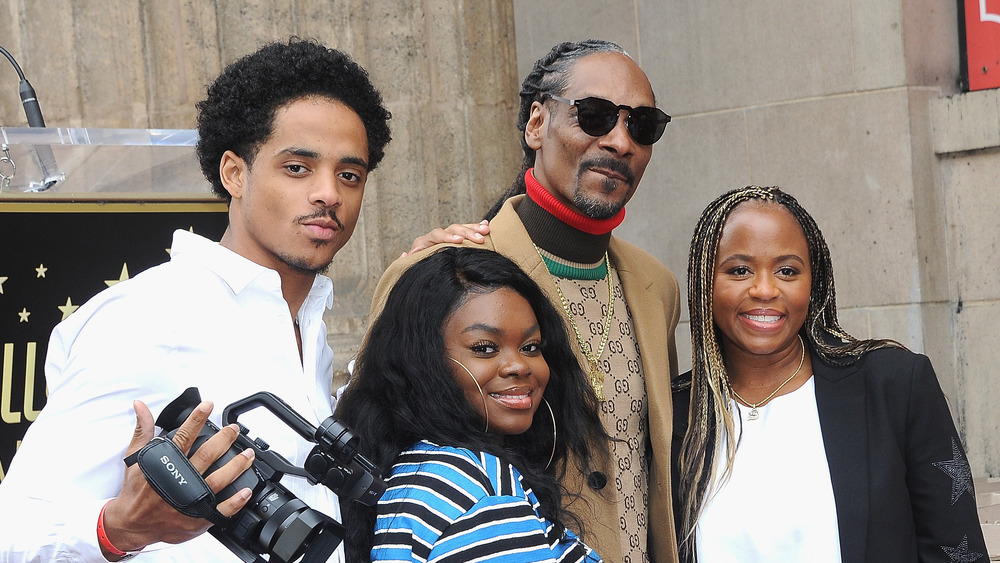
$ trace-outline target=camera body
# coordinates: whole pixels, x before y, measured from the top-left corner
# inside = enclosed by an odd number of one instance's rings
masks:
[[[309,507],[279,483],[284,474],[303,476],[313,485],[324,484],[342,499],[351,499],[372,507],[387,488],[379,471],[372,463],[356,452],[360,440],[333,417],[328,417],[317,429],[275,395],[261,392],[235,402],[225,408],[222,419],[225,424],[239,423],[240,433],[234,445],[203,474],[209,474],[249,447],[256,456],[251,467],[218,493],[218,498],[228,498],[243,488],[249,488],[253,493],[244,508],[226,522],[212,527],[208,531],[234,553],[248,563],[263,560],[258,555],[267,553],[271,562],[288,563],[303,556],[303,562],[326,561],[343,539],[344,527],[328,516]],[[250,440],[248,429],[238,422],[239,415],[258,407],[264,407],[305,439],[316,444],[301,467],[293,465],[259,438]],[[170,440],[190,413],[201,401],[197,388],[189,388],[165,408],[155,422],[163,431],[162,436]],[[192,453],[220,429],[207,420],[190,450]]]

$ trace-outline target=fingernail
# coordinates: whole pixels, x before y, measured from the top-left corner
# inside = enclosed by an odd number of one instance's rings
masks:
[[[240,498],[245,500],[246,499],[250,498],[252,491],[248,488],[243,488],[239,493]]]
[[[241,456],[242,455],[248,459],[252,460],[255,456],[254,450],[247,448],[241,452]]]
[[[207,413],[211,412],[213,405],[212,401],[203,401],[196,407],[199,412]]]

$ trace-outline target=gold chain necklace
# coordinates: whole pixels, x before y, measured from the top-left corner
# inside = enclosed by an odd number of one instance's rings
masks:
[[[730,383],[730,388],[737,399],[747,406],[752,408],[747,418],[749,421],[756,420],[759,416],[758,407],[762,406],[775,396],[775,394],[789,382],[799,373],[803,365],[805,352],[804,347],[804,343],[800,335],[798,335],[801,349],[800,363],[794,372],[772,392],[760,402],[753,404],[741,397]]]
[[[610,329],[613,318],[614,302],[613,285],[611,278],[611,265],[606,251],[604,259],[607,270],[605,278],[608,286],[609,294],[609,302],[608,311],[603,322],[603,332],[600,346],[596,355],[592,354],[590,344],[584,340],[578,328],[569,303],[563,293],[555,276],[550,273],[562,306],[568,318],[570,325],[583,352],[589,364],[589,380],[598,400],[605,400],[603,391],[604,379],[604,372],[600,367],[599,360],[606,346],[609,337]],[[534,245],[536,251],[548,272],[548,268],[538,246]]]

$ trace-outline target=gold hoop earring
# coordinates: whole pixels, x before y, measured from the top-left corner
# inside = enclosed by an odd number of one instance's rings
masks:
[[[550,454],[550,457],[544,469],[547,470],[553,461],[556,450],[556,442],[557,438],[556,421],[553,410],[550,405],[548,401],[543,396],[542,399],[549,411],[553,427],[553,439],[552,450]]]
[[[461,362],[456,359],[447,356],[446,358],[456,363],[470,376],[480,392],[484,406],[485,428],[484,432],[488,432],[489,427],[488,408],[484,393],[479,383],[469,369]]]

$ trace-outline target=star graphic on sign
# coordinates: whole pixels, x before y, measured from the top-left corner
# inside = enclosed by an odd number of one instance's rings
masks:
[[[26,308],[23,308],[21,312],[18,313],[20,320],[19,322],[25,323],[29,322],[28,318],[31,313],[26,310]]]
[[[7,281],[9,277],[1,276],[0,277],[0,294],[3,294],[3,283]]]
[[[127,268],[127,264],[123,263],[123,267],[119,279],[115,280],[103,280],[109,288],[110,287],[122,281],[129,279],[129,274]]]
[[[189,227],[189,232],[193,233],[195,232],[194,229],[193,225]],[[170,248],[166,248],[165,250],[168,255],[172,254],[171,253],[171,249]]]
[[[42,264],[40,264],[39,267],[35,268],[36,272],[37,273],[36,278],[45,278],[46,271],[49,269]]]
[[[954,437],[951,438],[952,449],[952,459],[938,462],[932,462],[934,466],[941,470],[953,479],[951,495],[951,504],[954,505],[964,492],[968,491],[971,496],[975,496],[972,480],[971,468],[963,456]]]
[[[971,563],[981,558],[984,554],[974,552],[969,550],[968,541],[968,537],[964,535],[962,542],[956,547],[940,546],[949,558],[949,561],[953,563]]]
[[[74,312],[79,306],[71,304],[71,298],[68,297],[65,305],[56,307],[62,312],[63,315],[61,320],[64,320]]]

